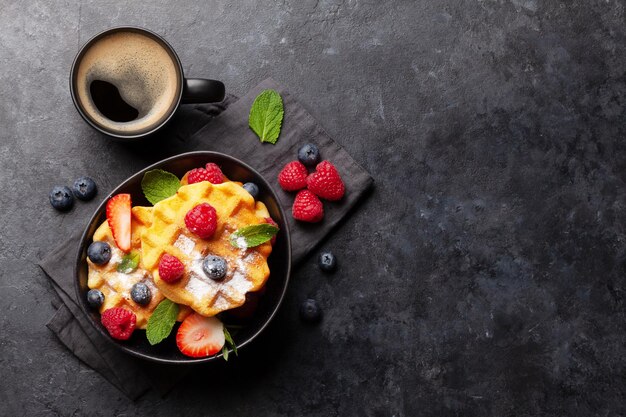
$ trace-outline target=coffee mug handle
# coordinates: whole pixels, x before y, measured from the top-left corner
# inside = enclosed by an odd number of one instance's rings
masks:
[[[207,79],[189,78],[185,78],[183,85],[183,92],[181,102],[183,104],[191,104],[202,103],[219,102],[223,100],[225,96],[225,87],[223,83],[219,81]]]

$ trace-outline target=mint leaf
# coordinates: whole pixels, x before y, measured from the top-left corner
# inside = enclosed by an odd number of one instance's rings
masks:
[[[141,183],[143,192],[148,201],[154,205],[160,201],[176,194],[176,192],[180,186],[180,180],[173,174],[163,170],[155,169],[145,173]]]
[[[228,361],[229,351],[231,348],[237,357],[238,355],[237,347],[229,332],[225,326],[224,325],[223,331],[224,329],[224,334],[226,343],[222,349],[222,351],[223,357],[225,361]]]
[[[128,274],[131,273],[137,269],[140,259],[140,255],[138,251],[133,251],[128,254],[124,255],[121,260],[118,264],[116,268],[117,272]]]
[[[278,139],[280,132],[284,113],[282,97],[274,90],[268,89],[260,93],[256,98],[251,108],[249,116],[249,126],[255,132],[262,142],[267,142],[275,144]]]
[[[270,240],[279,230],[278,228],[270,224],[259,224],[250,226],[239,229],[231,234],[229,239],[232,246],[243,249],[257,246]]]
[[[158,305],[148,320],[146,331],[146,335],[148,340],[151,345],[157,344],[169,336],[177,318],[179,309],[178,305],[165,297]]]

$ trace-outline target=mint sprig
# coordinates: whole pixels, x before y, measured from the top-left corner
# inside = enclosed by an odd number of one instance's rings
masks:
[[[223,357],[225,361],[228,361],[229,351],[229,349],[232,349],[236,356],[238,356],[237,346],[236,345],[226,326],[223,327],[223,328],[225,339],[225,343],[222,349],[222,351]]]
[[[279,93],[271,89],[267,89],[260,93],[255,99],[251,108],[249,116],[249,125],[259,138],[262,143],[267,142],[275,144],[278,139],[280,132],[284,113],[283,102]]]
[[[140,256],[139,252],[135,251],[131,251],[130,253],[123,256],[118,264],[116,268],[117,272],[128,274],[131,273],[137,269],[140,260]]]
[[[175,194],[180,186],[180,180],[173,174],[163,170],[157,169],[145,172],[141,184],[142,189],[145,196],[150,203],[155,204]]]
[[[169,336],[176,321],[178,315],[179,309],[178,305],[165,297],[158,305],[148,320],[146,331],[146,335],[148,340],[151,345],[157,344]]]
[[[239,229],[230,235],[229,240],[232,246],[238,248],[245,249],[258,246],[270,240],[279,230],[277,227],[270,224],[257,224]]]

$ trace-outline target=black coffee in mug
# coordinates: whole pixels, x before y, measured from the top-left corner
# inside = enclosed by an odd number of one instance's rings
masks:
[[[199,79],[184,79],[182,67],[178,58],[171,47],[164,40],[154,33],[138,28],[115,28],[98,35],[88,42],[79,53],[73,65],[71,84],[72,96],[79,112],[95,128],[113,137],[124,138],[142,137],[157,130],[167,122],[181,102],[209,102],[222,100],[224,96],[224,85],[218,81]]]

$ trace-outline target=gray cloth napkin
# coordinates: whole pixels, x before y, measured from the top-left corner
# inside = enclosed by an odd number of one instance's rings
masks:
[[[291,233],[293,261],[296,265],[340,222],[367,192],[374,182],[371,176],[353,160],[351,156],[327,134],[319,124],[286,90],[271,79],[266,79],[239,99],[230,95],[223,103],[202,105],[180,110],[164,135],[174,135],[179,143],[169,148],[170,151],[182,152],[196,150],[209,150],[222,152],[238,158],[255,168],[274,186],[281,204],[286,213],[290,214],[294,193],[283,192],[276,181],[278,173],[286,163],[296,159],[297,148],[308,142],[314,143],[319,147],[322,158],[330,161],[336,166],[346,185],[346,194],[340,202],[324,202],[325,218],[320,224],[308,224],[295,221],[291,216],[287,216]],[[132,399],[136,399],[152,387],[163,396],[184,377],[189,368],[150,363],[123,353],[107,340],[94,328],[75,302],[73,267],[80,237],[76,234],[61,244],[38,264],[51,280],[60,300],[52,303],[59,309],[46,325],[72,353]],[[278,91],[283,98],[285,113],[280,137],[276,145],[262,144],[248,126],[248,114],[255,97],[262,91],[269,88]],[[163,158],[170,155],[157,155]]]
[[[230,106],[227,111],[197,132],[193,138],[209,150],[222,152],[243,160],[257,170],[270,182],[277,194],[281,205],[287,214],[292,243],[292,254],[295,265],[304,258],[347,214],[373,183],[372,177],[336,142],[328,135],[317,121],[281,86],[271,79],[266,79]],[[300,146],[309,142],[317,145],[320,150],[321,158],[329,160],[336,166],[346,186],[346,194],[340,202],[324,202],[325,216],[321,223],[309,224],[296,221],[291,217],[291,208],[295,194],[282,191],[277,180],[278,174],[285,164],[297,159],[297,151]],[[275,145],[263,144],[248,126],[248,116],[252,105],[257,95],[266,89],[273,89],[279,92],[284,101],[284,117],[280,137]]]

